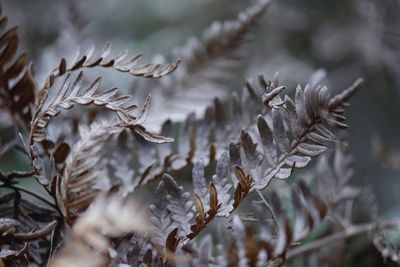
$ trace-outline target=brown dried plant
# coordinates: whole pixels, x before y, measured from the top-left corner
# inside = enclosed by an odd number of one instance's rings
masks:
[[[307,266],[316,266],[323,257],[317,252],[319,248],[364,233],[399,226],[399,221],[381,221],[372,215],[364,222],[359,222],[353,203],[359,201],[373,210],[375,202],[367,188],[348,185],[353,173],[351,156],[342,137],[347,125],[344,113],[350,99],[362,85],[361,78],[339,94],[332,95],[326,86],[315,84],[296,87],[293,97],[283,93],[287,88],[279,84],[277,74],[270,80],[259,74],[256,85],[249,79],[240,94],[233,93],[230,98],[209,98],[202,117],[185,109],[180,115],[185,120],[176,123],[168,119],[159,124],[160,133],[153,133],[145,128],[147,116],[163,121],[167,106],[184,101],[197,90],[222,90],[225,97],[228,93],[223,84],[236,74],[234,66],[239,66],[248,36],[269,5],[269,1],[260,0],[257,4],[242,12],[236,20],[212,24],[200,41],[191,41],[185,46],[174,51],[175,64],[139,64],[141,53],[129,58],[127,52],[111,57],[111,44],[107,43],[99,53],[93,47],[82,55],[78,49],[69,60],[62,58],[40,87],[32,74],[32,67],[25,53],[15,56],[18,46],[17,28],[7,29],[5,15],[0,20],[0,107],[17,129],[15,138],[1,149],[2,153],[9,150],[21,151],[33,169],[26,171],[0,172],[0,187],[5,189],[0,196],[0,266],[120,266],[273,266],[294,265],[301,258]],[[100,77],[92,80],[83,75],[86,68],[102,68],[151,79],[160,78],[155,85],[173,93],[164,96],[164,105],[157,105],[157,112],[150,113],[150,94],[139,111],[131,95],[121,94],[118,88],[103,89]],[[398,259],[399,252],[394,248],[389,249],[382,234],[373,241],[384,255]],[[20,185],[21,178],[33,177],[44,190],[38,191]],[[294,175],[299,168],[305,168],[318,179],[311,181]],[[144,194],[140,204],[131,201],[129,194]],[[315,159],[319,162],[316,167],[310,166]],[[77,118],[72,116],[74,110],[80,114]],[[316,229],[323,233],[315,238]],[[295,183],[286,182],[291,176]],[[158,184],[155,189],[151,181]]]

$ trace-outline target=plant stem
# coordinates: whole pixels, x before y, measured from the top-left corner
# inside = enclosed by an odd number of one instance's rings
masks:
[[[261,200],[263,203],[267,208],[272,217],[274,222],[276,223],[277,221],[277,219],[274,213],[272,208],[267,201],[263,195],[259,190],[256,190],[256,191],[261,199]]]
[[[303,245],[298,246],[288,250],[286,255],[287,259],[289,259],[302,254],[315,250],[324,246],[330,243],[340,240],[349,238],[357,235],[366,233],[371,231],[375,229],[391,227],[400,227],[400,219],[395,220],[388,220],[377,222],[368,223],[356,225],[353,225],[340,232],[334,234],[311,242]]]
[[[41,196],[34,192],[28,190],[24,188],[20,187],[16,185],[3,185],[3,187],[7,187],[13,189],[21,191],[30,195],[40,200],[50,206],[56,209],[57,209],[56,205],[55,205],[51,202],[45,198]]]
[[[33,176],[35,174],[35,170],[30,170],[32,171],[12,171],[8,173],[7,174],[7,178],[10,179],[15,177],[16,178],[24,178]]]

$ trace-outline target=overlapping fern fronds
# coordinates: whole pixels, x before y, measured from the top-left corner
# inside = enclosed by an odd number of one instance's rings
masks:
[[[16,29],[5,31],[6,18],[0,18],[0,93],[2,106],[18,120],[21,132],[15,146],[29,160],[32,170],[0,172],[0,188],[6,192],[0,196],[0,265],[83,266],[282,266],[298,256],[319,249],[317,245],[371,231],[381,225],[372,218],[365,224],[358,224],[351,209],[356,201],[368,195],[368,191],[348,184],[353,174],[352,160],[345,150],[340,129],[347,128],[345,113],[349,100],[361,86],[361,79],[339,94],[332,96],[327,87],[314,83],[297,87],[293,95],[285,93],[286,86],[280,85],[277,74],[270,80],[259,74],[256,83],[247,81],[242,92],[227,96],[230,83],[244,55],[243,45],[248,40],[255,25],[269,5],[270,0],[261,0],[231,21],[213,23],[200,40],[193,39],[172,54],[178,60],[171,64],[140,64],[141,53],[129,58],[127,51],[113,57],[110,42],[98,53],[93,47],[83,54],[78,49],[69,61],[62,57],[57,66],[48,76],[41,88],[37,91],[25,53],[14,59],[17,46]],[[166,91],[157,93],[150,111],[150,94],[140,109],[130,95],[121,94],[117,87],[106,89],[101,86],[101,77],[91,80],[82,72],[89,68],[101,68],[147,78],[158,78],[155,87]],[[320,158],[318,180],[306,181],[299,177],[290,185],[285,183],[298,169],[308,167],[315,158]],[[20,179],[33,177],[44,190],[40,194],[33,189],[19,186]],[[343,227],[343,232],[331,234],[325,229],[326,217]],[[388,239],[376,238],[374,244],[383,252],[388,251]],[[144,202],[138,205],[128,199],[136,192]],[[57,123],[69,126],[55,133],[50,125],[58,127]],[[331,148],[336,148],[333,158],[322,155]],[[316,229],[325,234],[315,238],[309,235]],[[74,111],[78,113],[76,120],[64,119]],[[397,222],[385,222],[382,227],[399,226]],[[155,125],[160,129],[159,134],[149,131]],[[394,249],[386,253],[393,258],[397,255]],[[219,235],[214,235],[215,225],[219,225]],[[285,185],[286,191],[280,191],[278,185]],[[175,76],[163,77],[174,72]]]

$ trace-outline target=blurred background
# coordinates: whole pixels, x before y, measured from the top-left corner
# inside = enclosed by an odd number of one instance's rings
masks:
[[[356,176],[352,183],[361,184],[371,184],[377,199],[381,216],[390,217],[400,214],[400,204],[398,190],[400,183],[398,173],[400,169],[400,126],[399,122],[400,115],[400,0],[338,0],[332,1],[310,0],[280,0],[274,2],[255,29],[253,37],[246,48],[247,54],[241,64],[241,71],[230,81],[228,90],[237,91],[241,89],[246,78],[255,78],[259,73],[271,78],[277,70],[282,84],[287,85],[289,94],[299,84],[306,84],[314,72],[327,74],[321,82],[333,91],[343,90],[360,76],[366,81],[364,87],[351,101],[351,107],[347,110],[349,129],[349,142],[355,158]],[[201,38],[203,32],[213,21],[233,19],[255,1],[231,0],[112,0],[88,0],[84,1],[64,0],[4,0],[3,13],[9,16],[9,25],[19,25],[20,49],[28,52],[34,64],[36,76],[40,82],[58,63],[61,57],[69,57],[78,44],[84,48],[94,43],[99,50],[108,40],[113,42],[113,51],[129,50],[133,54],[142,51],[146,62],[157,60],[157,54],[164,55],[169,62],[176,59],[170,56],[174,48],[183,46],[190,37]],[[143,86],[131,77],[110,71],[105,82],[140,94]],[[1,158],[0,167],[6,171],[20,165],[12,155]],[[7,134],[3,131],[2,138]]]

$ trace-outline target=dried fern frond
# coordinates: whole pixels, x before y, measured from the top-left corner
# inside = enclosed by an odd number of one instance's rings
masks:
[[[117,256],[113,258],[112,266],[139,266],[144,263],[146,264],[147,260],[147,255],[151,253],[152,255],[152,248],[150,240],[150,237],[142,234],[133,234],[117,241],[116,246]],[[156,264],[152,266],[157,266]],[[151,229],[149,229],[151,233]]]
[[[128,124],[118,121],[112,122],[94,123],[89,129],[81,125],[80,130],[81,139],[72,147],[71,152],[67,157],[65,167],[62,175],[57,182],[58,191],[57,192],[57,202],[60,209],[66,220],[69,224],[73,223],[77,215],[86,209],[100,191],[107,191],[111,186],[110,182],[105,178],[106,174],[103,168],[98,164],[102,156],[101,151],[105,143],[111,136],[119,133],[126,129],[130,129],[137,131],[137,124]],[[154,137],[146,132],[143,128],[139,128],[139,134],[152,136],[148,139],[157,142],[170,142],[172,139],[160,136]]]
[[[304,90],[298,86],[294,102],[287,96],[280,98],[278,94],[282,90],[260,78],[261,84],[265,84],[266,91],[263,95],[263,101],[257,100],[268,107],[263,115],[257,115],[256,132],[253,127],[240,132],[240,142],[231,142],[228,151],[220,155],[215,176],[208,186],[203,173],[204,163],[195,161],[193,172],[193,178],[195,186],[195,192],[193,199],[195,210],[195,223],[190,226],[191,233],[187,233],[187,237],[191,239],[198,235],[215,216],[229,216],[239,205],[244,198],[253,191],[265,188],[273,178],[286,179],[290,176],[295,168],[301,168],[307,166],[313,157],[320,156],[335,140],[335,133],[331,130],[337,127],[344,127],[343,117],[338,118],[336,111],[332,111],[330,107],[337,107],[347,101],[347,97],[336,97],[332,99],[342,99],[332,106],[329,105],[330,97],[325,87],[317,86],[306,86]],[[163,227],[161,233],[165,240],[167,230],[176,229],[187,229],[187,222],[184,227],[176,225],[172,220]],[[190,214],[184,206],[189,201],[182,201],[179,207],[174,206],[177,210],[182,209],[186,215]],[[161,214],[162,206],[155,214],[155,220],[162,221],[156,216]],[[304,186],[300,186],[307,198],[309,193]],[[225,121],[220,119],[221,113],[216,113],[220,123]],[[216,128],[221,126],[223,131],[228,131],[220,124],[216,124]],[[249,98],[257,99],[254,94],[249,94]],[[179,223],[185,223],[184,219],[180,219]],[[312,215],[317,218],[318,211]],[[165,206],[166,201],[161,201]]]
[[[88,88],[82,89],[83,77],[82,71],[73,82],[68,74],[62,86],[55,96],[50,99],[45,94],[36,109],[32,120],[29,138],[29,144],[31,145],[30,156],[34,164],[35,169],[40,173],[43,167],[40,162],[40,158],[34,146],[34,142],[46,142],[47,135],[46,130],[50,121],[60,113],[62,109],[68,110],[74,107],[74,105],[87,105],[92,104],[115,113],[122,124],[125,124],[125,128],[130,128],[146,140],[157,143],[170,142],[174,140],[150,133],[141,125],[147,118],[150,102],[150,95],[146,100],[142,108],[137,115],[135,114],[137,105],[130,103],[131,96],[127,95],[117,96],[118,87],[99,91],[101,78],[97,78]],[[58,160],[57,153],[57,149],[52,153],[55,160],[55,164],[61,164],[67,153],[61,153],[62,157]],[[61,152],[65,152],[64,148]]]
[[[212,258],[211,248],[208,244],[211,242],[209,237],[199,242],[201,243],[199,250],[193,248],[185,250],[194,255],[190,262],[193,264],[197,262],[213,262],[218,266],[266,266],[264,265],[284,261],[286,251],[290,249],[293,244],[297,243],[307,236],[319,223],[327,215],[327,205],[317,196],[312,194],[306,184],[300,183],[298,188],[293,188],[291,196],[291,204],[294,211],[293,215],[289,217],[287,213],[282,207],[282,202],[276,194],[272,195],[271,200],[274,216],[274,223],[267,223],[264,219],[260,219],[260,233],[256,234],[250,226],[244,226],[239,216],[234,216],[232,222],[232,232],[233,238],[223,244],[217,244],[217,261]],[[187,239],[178,238],[174,248],[178,250],[179,248],[192,244],[187,242]],[[180,223],[168,221],[164,221],[164,225],[170,224],[168,228],[178,227]],[[197,225],[199,225],[199,214],[197,213],[196,217]],[[220,237],[221,241],[228,239],[225,235]],[[152,220],[160,214],[158,213],[153,213]],[[175,213],[174,210],[170,210],[173,219]],[[176,228],[170,232],[172,234],[176,233]],[[159,231],[159,227],[154,230]]]
[[[240,131],[239,143],[235,139],[229,146],[231,161],[243,167],[254,180],[254,189],[263,189],[273,177],[284,179],[289,177],[294,167],[299,168],[307,166],[312,157],[320,155],[335,141],[335,134],[331,131],[336,127],[345,127],[343,115],[338,115],[336,110],[331,110],[328,103],[330,99],[327,88],[319,86],[306,86],[304,90],[298,87],[294,101],[287,96],[284,97],[281,105],[268,108],[264,113],[257,116],[256,132],[251,123],[247,129]],[[236,118],[232,118],[230,128],[221,127],[223,132],[227,134],[229,129],[231,133]],[[271,89],[264,96],[276,89]],[[265,169],[266,164],[270,166]]]
[[[177,242],[174,247],[174,251],[185,245],[189,240],[197,236],[215,216],[226,216],[226,212],[233,212],[226,202],[220,202],[218,195],[222,191],[220,186],[217,187],[211,182],[207,196],[207,205],[198,194],[194,193],[194,198],[192,203],[188,197],[189,193],[183,192],[171,176],[165,176],[158,188],[157,197],[154,205],[151,206],[152,214],[151,219],[154,226],[155,243],[164,248],[168,248],[168,240],[172,234],[177,238]],[[275,255],[280,255],[293,242],[298,241],[306,236],[310,231],[327,213],[327,206],[319,197],[312,195],[309,189],[304,183],[300,183],[299,187],[300,191],[292,190],[292,204],[295,212],[292,219],[293,223],[293,229],[287,229],[288,220],[275,195],[273,198],[272,205],[276,213],[275,217],[277,220],[276,225],[283,228],[279,230],[281,239],[276,245]],[[195,217],[191,209],[194,202],[195,212]],[[230,206],[235,200],[228,201]],[[196,222],[191,223],[193,216]],[[222,176],[221,170],[218,175]],[[246,183],[245,180],[240,183]],[[286,240],[284,244],[282,240]]]
[[[89,87],[82,89],[83,77],[83,72],[80,72],[76,79],[72,81],[70,75],[67,75],[61,87],[57,93],[52,99],[48,99],[47,94],[43,95],[41,100],[34,113],[31,124],[29,142],[31,145],[34,141],[38,142],[43,141],[46,137],[46,128],[51,120],[60,113],[62,109],[69,110],[76,104],[81,105],[87,105],[91,104],[102,107],[108,110],[115,112],[122,121],[134,121],[139,119],[132,113],[138,106],[129,103],[129,101],[132,97],[127,95],[117,96],[118,88],[114,87],[106,90],[99,90],[101,79],[100,77],[91,83]]]
[[[31,68],[28,61],[28,55],[24,53],[15,58],[18,46],[18,38],[17,34],[18,26],[7,30],[7,17],[3,16],[1,6],[0,8],[0,88],[0,104],[15,117],[19,124],[26,127],[31,119],[31,105],[33,105],[35,101],[35,90],[36,86],[33,80]]]
[[[156,178],[160,177],[166,172],[180,169],[193,163],[197,160],[203,158],[206,165],[214,161],[226,148],[226,140],[239,140],[241,130],[254,127],[254,118],[259,114],[267,111],[261,101],[263,99],[266,104],[278,101],[279,96],[277,96],[285,87],[278,85],[277,78],[274,78],[274,82],[266,82],[262,76],[259,77],[260,88],[255,88],[248,82],[241,97],[234,94],[228,104],[228,109],[224,108],[220,100],[215,99],[213,105],[208,107],[204,117],[196,119],[195,114],[191,113],[179,127],[178,142],[178,149],[177,153],[172,145],[155,146],[151,146],[146,143],[140,142],[135,142],[137,151],[147,151],[146,157],[140,157],[140,167],[139,171],[141,178],[138,187]],[[166,120],[161,127],[161,135],[168,135],[172,132],[173,124],[171,120]],[[265,98],[266,94],[270,98]],[[145,154],[139,152],[138,155]]]
[[[190,194],[188,192],[184,192],[182,187],[178,185],[174,179],[171,176],[165,175],[158,187],[154,204],[150,206],[151,214],[151,220],[153,224],[154,240],[153,242],[161,247],[168,247],[168,242],[169,236],[177,227],[178,231],[174,234],[177,238],[182,239],[186,238],[185,235],[189,230],[190,221],[194,216],[192,211],[193,203],[190,198]]]
[[[196,38],[190,38],[183,47],[175,49],[172,54],[174,58],[181,58],[182,62],[174,74],[158,81],[164,92],[162,99],[157,105],[163,112],[156,117],[154,113],[149,119],[149,123],[155,128],[168,118],[174,121],[183,121],[186,116],[193,111],[195,106],[197,115],[203,114],[206,107],[210,105],[215,97],[225,99],[229,90],[227,83],[231,81],[238,73],[238,69],[245,53],[244,45],[249,41],[249,37],[255,26],[265,12],[271,1],[267,0],[260,0],[255,4],[242,12],[240,12],[236,19],[221,22],[217,21],[212,23],[210,27],[204,31],[200,40]]]
[[[137,204],[131,201],[121,199],[116,196],[100,196],[93,204],[77,221],[72,228],[71,234],[65,245],[55,257],[50,266],[56,267],[77,266],[109,266],[111,259],[112,241],[113,239],[122,237],[130,233],[140,233],[145,234],[148,230],[148,223],[144,211],[137,206]]]
[[[46,80],[44,85],[42,86],[42,90],[45,90],[54,84],[55,79],[67,73],[84,68],[102,67],[103,68],[111,68],[121,72],[127,73],[134,76],[142,76],[148,78],[159,78],[169,74],[174,71],[178,67],[180,60],[178,59],[175,63],[162,65],[160,64],[146,64],[138,65],[142,57],[142,54],[137,54],[131,57],[128,57],[128,51],[125,51],[116,56],[110,56],[112,44],[108,42],[101,51],[96,53],[94,46],[90,47],[87,52],[81,54],[79,47],[75,50],[69,64],[65,58],[62,58],[57,68],[52,71],[52,72]]]
[[[45,185],[52,184],[52,192],[55,196],[53,188],[58,188],[57,199],[58,206],[69,224],[73,223],[75,217],[87,207],[100,190],[105,191],[110,188],[110,183],[94,188],[102,181],[107,181],[102,168],[97,165],[102,156],[100,152],[107,140],[113,135],[128,128],[148,141],[156,143],[172,142],[174,139],[152,134],[141,125],[147,118],[150,102],[150,95],[147,99],[142,108],[137,115],[132,112],[138,107],[128,102],[132,96],[115,96],[118,89],[114,88],[99,92],[100,78],[96,79],[88,88],[82,89],[83,76],[82,71],[71,85],[71,80],[68,74],[60,90],[50,101],[45,95],[35,112],[31,125],[29,141],[31,145],[31,157],[41,183]],[[56,175],[58,179],[51,181],[42,174],[44,166],[35,146],[34,142],[42,142],[43,145],[47,144],[46,140],[46,128],[51,120],[60,113],[61,109],[71,109],[75,104],[82,105],[93,104],[116,113],[119,116],[117,120],[93,125],[88,129],[82,126],[80,129],[81,139],[71,150],[67,144],[57,146],[52,154],[52,159],[63,175]]]
[[[231,156],[235,155],[234,164],[241,165],[244,170],[248,169],[257,189],[265,187],[273,177],[286,178],[291,174],[293,167],[300,168],[306,167],[312,158],[322,153],[329,147],[334,146],[336,137],[333,129],[346,127],[343,114],[345,103],[348,99],[348,93],[337,95],[332,105],[328,103],[331,99],[327,88],[319,85],[311,86],[307,85],[303,90],[299,85],[294,101],[288,96],[283,96],[282,91],[286,88],[279,85],[276,75],[271,82],[260,75],[258,79],[259,86],[254,86],[251,82],[247,82],[245,90],[240,99],[234,94],[226,110],[219,100],[215,100],[213,105],[208,108],[204,118],[196,119],[194,114],[189,115],[180,128],[178,138],[178,153],[173,153],[173,148],[168,146],[158,147],[141,146],[140,141],[137,145],[139,149],[152,152],[147,154],[148,159],[141,168],[142,184],[161,176],[164,171],[178,170],[185,166],[189,165],[202,157],[207,165],[218,158],[226,149],[226,141],[231,139],[230,150]],[[361,86],[361,80],[357,80],[352,87],[344,92],[354,92]],[[167,121],[163,126],[162,132],[168,132],[171,127],[171,122]]]
[[[261,76],[260,83],[265,85],[265,91],[261,102],[251,86],[246,86],[250,92],[247,98],[267,106],[265,113],[257,116],[257,122],[255,127],[248,126],[248,130],[240,131],[239,143],[231,142],[228,152],[220,154],[216,174],[213,178],[213,182],[207,185],[202,170],[204,163],[194,161],[193,177],[195,186],[195,193],[193,199],[196,212],[195,223],[190,226],[191,232],[186,235],[190,240],[198,235],[215,216],[229,216],[246,196],[254,190],[261,189],[268,185],[272,178],[286,179],[291,175],[294,169],[307,166],[312,158],[319,155],[335,142],[335,135],[331,128],[345,127],[342,116],[338,122],[336,111],[332,111],[328,104],[330,99],[326,88],[319,86],[307,86],[304,91],[300,87],[297,89],[295,102],[286,95],[283,99],[278,95],[282,88],[277,86],[276,83],[266,82]],[[216,112],[214,133],[222,132],[221,136],[226,136],[233,132],[231,127],[229,128],[225,125],[234,125],[239,117],[232,117],[232,124],[227,124],[231,121],[222,117],[220,112]],[[159,228],[161,243],[169,237],[175,229],[187,229],[188,225],[178,227],[173,221],[165,221],[164,226]],[[154,220],[161,222],[162,206],[154,214]],[[189,201],[181,201],[181,209],[186,211],[181,214],[191,215],[183,205]],[[174,249],[178,248],[181,241],[188,240],[180,236]],[[334,105],[341,105],[348,97],[339,97],[343,99]],[[244,122],[247,114],[251,116],[251,110],[246,114],[242,114]],[[166,206],[167,201],[158,201]],[[184,219],[180,219],[179,223],[185,223]],[[317,218],[318,211],[312,215]],[[193,151],[187,155],[194,155]],[[190,142],[189,147],[193,148]]]

